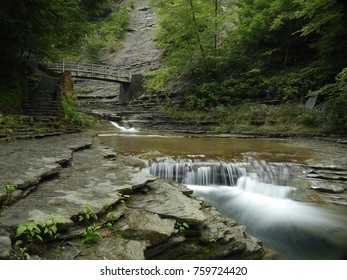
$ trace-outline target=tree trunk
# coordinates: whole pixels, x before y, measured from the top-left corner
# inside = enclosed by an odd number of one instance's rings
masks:
[[[198,25],[197,24],[195,12],[194,7],[193,0],[189,0],[189,3],[191,8],[193,23],[195,28],[195,32],[197,37],[198,42],[202,57],[203,60],[205,60],[205,53],[199,33]]]

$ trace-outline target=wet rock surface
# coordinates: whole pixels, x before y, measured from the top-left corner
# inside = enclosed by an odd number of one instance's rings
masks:
[[[45,222],[53,215],[60,215],[64,219],[57,224],[59,235],[57,241],[43,238],[50,243],[35,242],[29,246],[27,258],[44,259],[173,259],[260,258],[264,251],[259,241],[247,235],[243,226],[238,226],[236,222],[221,216],[213,207],[191,196],[191,192],[185,186],[155,178],[137,168],[126,166],[117,160],[117,155],[88,134],[77,134],[47,138],[35,141],[20,141],[13,144],[1,144],[2,167],[1,190],[10,182],[17,182],[23,192],[35,186],[35,191],[29,192],[2,211],[0,218],[0,259],[22,258],[18,246],[14,244],[17,239],[15,235],[17,225],[25,224],[30,220]],[[86,210],[95,214],[96,218],[86,218]],[[183,222],[190,227],[178,230]]]
[[[160,61],[161,51],[156,48],[154,40],[154,33],[157,23],[156,16],[153,10],[150,6],[150,0],[141,0],[139,1],[134,1],[129,24],[125,38],[124,47],[119,51],[114,59],[106,55],[103,59],[104,62],[111,63],[113,65],[122,69],[126,69],[130,70],[134,73],[141,73],[148,70],[158,69],[161,65]]]

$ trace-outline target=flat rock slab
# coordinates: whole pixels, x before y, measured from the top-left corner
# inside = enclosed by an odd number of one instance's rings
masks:
[[[92,142],[92,138],[85,134],[70,134],[42,139],[17,141],[13,143],[6,143],[0,142],[0,196],[5,195],[5,188],[8,183],[15,183],[20,190],[38,184],[43,178],[51,176],[60,172],[62,164],[66,163],[71,159],[73,151],[85,148],[91,146]]]
[[[89,149],[81,150],[76,152],[71,156],[71,149],[69,157],[73,159],[71,167],[61,170],[59,177],[41,183],[35,192],[4,210],[3,214],[0,218],[0,224],[7,226],[16,226],[25,222],[29,219],[45,221],[53,214],[58,214],[64,217],[67,226],[72,225],[72,220],[83,210],[85,206],[90,206],[95,213],[100,212],[105,205],[114,204],[123,198],[118,193],[131,193],[133,189],[144,185],[149,181],[153,181],[155,178],[134,168],[121,166],[114,160],[104,156],[108,149],[97,143]],[[50,144],[54,147],[54,142]],[[71,144],[66,146],[71,147]]]
[[[181,222],[185,222],[191,225],[201,225],[205,220],[205,216],[201,210],[201,206],[198,200],[193,200],[182,194],[181,188],[174,182],[170,183],[163,180],[157,180],[157,181],[147,184],[149,191],[140,198],[129,201],[128,205],[132,208],[140,208],[152,213],[157,214],[162,217],[171,218]]]

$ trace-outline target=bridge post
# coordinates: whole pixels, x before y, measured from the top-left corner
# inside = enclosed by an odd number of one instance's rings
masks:
[[[141,74],[135,74],[133,75],[132,76],[131,83],[120,83],[119,96],[119,100],[121,104],[123,104],[127,103],[132,100],[135,99],[144,93],[143,84],[143,75]]]

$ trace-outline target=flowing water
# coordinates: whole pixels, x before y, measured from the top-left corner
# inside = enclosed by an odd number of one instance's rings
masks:
[[[305,174],[307,168],[304,164],[313,157],[315,150],[292,140],[259,139],[247,138],[243,139],[200,137],[189,137],[182,135],[174,135],[128,134],[128,133],[101,135],[102,141],[124,155],[136,156],[146,163],[145,171],[150,173],[157,177],[176,181],[185,184],[194,191],[195,195],[202,197],[213,204],[222,213],[247,226],[248,232],[263,241],[265,245],[283,254],[285,258],[296,259],[339,259],[347,257],[347,224],[345,207],[334,208],[318,199],[320,203],[307,199],[307,181]]]

